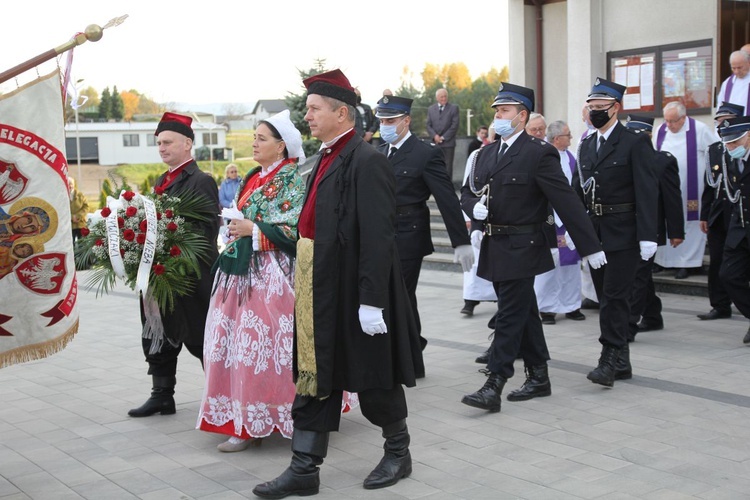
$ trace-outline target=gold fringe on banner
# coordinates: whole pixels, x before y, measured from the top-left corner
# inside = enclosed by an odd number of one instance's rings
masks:
[[[300,395],[317,397],[317,371],[314,336],[313,291],[313,252],[314,244],[313,240],[305,238],[299,238],[297,242],[297,258],[295,274],[295,313],[297,344],[297,358],[298,378],[296,384],[296,392]]]
[[[79,320],[75,320],[77,321],[63,334],[53,339],[39,343],[23,346],[0,353],[0,368],[4,368],[15,364],[42,359],[63,350],[72,339],[78,331]]]

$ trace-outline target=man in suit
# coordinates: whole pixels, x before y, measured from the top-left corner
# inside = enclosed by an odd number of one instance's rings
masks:
[[[709,170],[706,174],[706,181],[701,199],[700,230],[707,234],[707,243],[710,259],[708,273],[708,291],[709,301],[712,308],[709,312],[697,315],[702,320],[712,320],[732,317],[731,299],[719,277],[719,272],[722,263],[724,246],[732,211],[732,204],[728,199],[722,183],[725,148],[722,141],[718,141],[709,146],[708,154],[709,158]],[[725,120],[739,116],[744,116],[744,106],[724,102],[720,106],[714,119],[716,127]]]
[[[519,354],[523,357],[527,378],[520,390],[509,393],[508,399],[512,401],[551,395],[547,364],[549,356],[533,286],[535,275],[551,270],[554,266],[547,239],[543,233],[551,204],[567,228],[581,254],[596,268],[605,263],[604,253],[582,206],[560,168],[559,155],[554,147],[527,134],[524,129],[534,105],[534,93],[532,89],[503,82],[492,105],[495,110],[494,128],[500,139],[478,151],[475,165],[461,190],[461,203],[465,213],[470,214],[473,221],[484,225],[477,275],[492,282],[498,298],[498,309],[488,365],[489,375],[484,385],[477,391],[462,398],[463,404],[495,412],[500,412],[502,391],[506,382],[514,373],[514,362]]]
[[[722,170],[729,200],[734,204],[725,242],[723,258],[719,276],[733,303],[746,318],[750,319],[750,286],[748,282],[750,274],[750,214],[748,210],[750,203],[750,128],[750,117],[744,116],[725,120],[720,124],[719,133],[727,153],[722,163]],[[750,344],[750,327],[742,340],[744,344]]]
[[[375,117],[372,108],[367,104],[362,102],[361,94],[358,88],[354,88],[357,96],[357,104],[356,108],[357,112],[357,116],[355,122],[355,130],[363,139],[366,143],[371,143],[374,133],[378,131],[379,127],[379,122]]]
[[[602,349],[597,367],[586,376],[594,383],[610,387],[614,384],[617,361],[621,358],[624,371],[631,371],[627,339],[630,313],[630,298],[640,260],[648,260],[656,253],[657,229],[658,180],[652,167],[653,149],[647,136],[625,128],[617,119],[625,89],[623,85],[597,78],[587,99],[590,121],[597,130],[584,139],[579,150],[578,168],[574,175],[573,186],[589,210],[589,215],[606,253],[607,265],[591,272],[600,305],[600,342]]]
[[[683,242],[685,235],[678,162],[670,152],[654,151],[653,164],[659,184],[657,223],[657,245],[666,245],[668,236],[670,245],[676,247]],[[642,324],[649,325],[651,330],[664,328],[661,314],[662,306],[661,301],[655,292],[652,273],[653,257],[647,261],[640,261],[631,296],[631,310],[628,337],[628,341],[632,343]],[[631,130],[651,136],[654,118],[629,114],[625,127]],[[617,380],[631,378],[632,374],[625,371],[616,373]]]
[[[427,340],[421,336],[421,326],[417,305],[416,291],[423,258],[434,251],[430,230],[430,213],[426,203],[430,196],[434,197],[447,229],[454,251],[454,262],[460,262],[464,272],[470,271],[475,260],[462,212],[453,185],[446,172],[443,156],[439,149],[421,141],[410,132],[412,99],[395,96],[384,96],[378,101],[375,115],[380,121],[381,138],[386,142],[377,149],[387,156],[392,166],[396,179],[397,228],[396,240],[402,272],[419,330],[422,347],[426,346]]]
[[[220,222],[218,215],[220,208],[217,184],[211,176],[201,171],[192,156],[194,133],[191,127],[192,119],[187,116],[166,112],[156,128],[158,150],[162,160],[170,169],[156,181],[155,191],[174,196],[185,194],[201,196],[206,206],[206,220],[187,220],[191,225],[192,229],[203,236],[208,246],[208,252],[204,260],[199,262],[200,276],[193,292],[176,300],[174,311],[168,314],[160,313],[153,302],[147,298],[141,298],[141,315],[143,326],[142,347],[153,381],[151,396],[143,405],[127,412],[130,417],[146,417],[158,412],[163,415],[175,413],[174,389],[176,382],[177,358],[184,345],[191,354],[202,361],[204,329],[209,306],[213,277],[210,271],[213,264],[218,257],[217,241]]]
[[[453,182],[453,164],[456,141],[456,136],[459,124],[459,107],[449,102],[447,89],[441,88],[436,91],[436,103],[428,107],[426,128],[429,135],[432,139],[433,143],[438,146],[444,155],[448,176]]]

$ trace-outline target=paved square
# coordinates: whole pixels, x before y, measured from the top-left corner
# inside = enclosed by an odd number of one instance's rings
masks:
[[[461,273],[423,270],[418,292],[424,335],[430,342],[425,352],[426,378],[407,392],[414,472],[411,477],[385,490],[364,491],[360,483],[382,456],[382,437],[356,410],[342,418],[341,432],[331,435],[329,454],[321,470],[321,499],[454,499],[750,499],[750,348],[740,343],[749,323],[736,313],[733,319],[701,322],[694,315],[711,309],[704,297],[663,294],[665,330],[640,334],[630,350],[635,377],[608,390],[584,378],[599,358],[597,311],[585,311],[587,319],[578,323],[558,315],[558,324],[544,327],[550,349],[551,397],[513,403],[504,401],[500,414],[492,414],[460,404],[461,395],[477,390],[485,381],[473,359],[489,345],[487,324],[495,304],[481,303],[471,318],[461,316]],[[150,382],[140,348],[138,304],[133,292],[121,286],[112,294],[97,298],[93,292],[81,292],[80,332],[65,350],[46,359],[0,369],[0,499],[193,499],[210,500],[251,498],[254,485],[277,476],[290,462],[290,441],[275,435],[240,453],[226,454],[215,450],[224,437],[194,430],[202,392],[202,371],[197,360],[186,353],[181,354],[176,386],[177,415],[132,419],[126,416],[128,409],[140,405],[150,393]],[[523,366],[520,360],[505,393],[523,383]]]

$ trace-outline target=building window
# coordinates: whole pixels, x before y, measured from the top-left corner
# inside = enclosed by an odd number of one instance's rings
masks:
[[[218,145],[218,134],[216,133],[203,133],[202,136],[203,145],[205,146],[212,145]]]
[[[146,134],[147,140],[147,146],[157,146],[157,138],[155,135],[151,134]]]
[[[138,147],[139,145],[139,135],[137,134],[124,134],[123,137],[123,146],[126,147]]]
[[[611,80],[627,87],[627,92],[623,99],[623,111],[650,116],[660,116],[663,108],[668,102],[681,101],[692,114],[710,113],[712,102],[713,49],[711,39],[691,42],[608,53],[608,71]]]

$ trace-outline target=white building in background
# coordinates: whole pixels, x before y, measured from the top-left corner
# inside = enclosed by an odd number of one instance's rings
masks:
[[[66,159],[71,166],[77,162],[76,138],[80,137],[81,161],[95,162],[105,166],[125,164],[161,163],[154,133],[159,122],[108,122],[106,123],[69,123],[65,125],[66,141]],[[226,149],[226,126],[218,124],[193,121],[192,126],[195,134],[194,149],[194,157],[197,151],[207,146],[213,150],[215,160],[231,160],[231,150]]]
[[[581,110],[596,76],[627,85],[625,109],[620,116],[624,120],[628,112],[655,117],[656,125],[660,125],[663,106],[670,101],[681,100],[688,109],[688,114],[713,126],[712,119],[720,83],[732,73],[728,64],[729,54],[750,41],[750,5],[749,1],[712,0],[509,0],[510,82],[533,88],[536,94],[537,110],[550,121],[561,119],[568,121],[574,137],[580,137],[585,128],[581,120]]]

